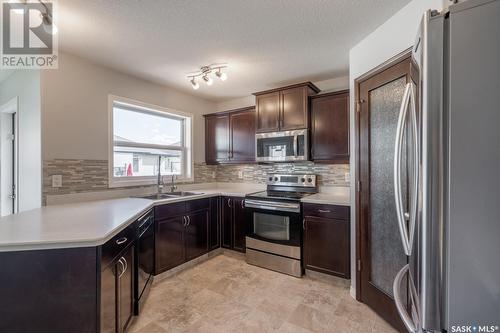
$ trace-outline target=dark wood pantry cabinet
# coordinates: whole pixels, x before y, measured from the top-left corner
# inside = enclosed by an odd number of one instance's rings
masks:
[[[246,248],[246,244],[245,240],[246,234],[245,217],[244,198],[236,197],[222,197],[222,219],[221,223],[222,233],[222,247],[242,252],[245,252]]]
[[[209,246],[210,203],[210,199],[200,199],[162,205],[155,207],[155,256],[156,260],[155,267],[155,275],[163,272],[195,258],[208,252]]]
[[[207,164],[248,163],[255,162],[255,107],[249,107],[240,109],[213,114],[205,115],[205,159]]]
[[[270,132],[309,128],[309,96],[314,95],[320,91],[312,82],[306,82],[289,86],[271,90],[254,93],[256,97],[256,132]]]
[[[318,95],[311,97],[311,159],[316,162],[323,163],[349,163],[349,91],[341,91],[332,93]]]
[[[345,278],[350,278],[350,237],[349,206],[324,205],[304,203],[303,208],[304,222],[303,220],[304,234],[303,238],[304,264],[305,268]]]

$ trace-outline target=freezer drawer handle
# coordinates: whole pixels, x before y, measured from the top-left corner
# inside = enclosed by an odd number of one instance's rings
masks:
[[[408,280],[409,290],[409,299],[411,303],[412,311],[412,316],[407,312],[407,308],[403,302],[403,298],[401,294],[401,283],[404,277],[409,271],[409,264],[407,264],[398,272],[395,278],[393,285],[393,290],[396,307],[399,314],[405,326],[409,332],[414,333],[420,333],[418,326],[420,309],[418,301],[418,297],[414,283],[410,273],[408,274],[409,282]],[[404,284],[405,286],[408,284]]]
[[[418,129],[415,100],[416,90],[415,84],[411,82],[406,84],[402,102],[400,109],[396,133],[394,160],[394,186],[395,202],[399,229],[401,236],[404,250],[406,255],[411,256],[415,229],[417,213],[419,177],[419,146]],[[411,168],[412,183],[410,186],[410,212],[404,212],[403,202],[401,169],[404,128],[408,115],[410,115],[412,136],[414,145],[413,148],[413,165]],[[408,229],[406,223],[407,219],[409,223]],[[407,110],[410,109],[410,114]]]

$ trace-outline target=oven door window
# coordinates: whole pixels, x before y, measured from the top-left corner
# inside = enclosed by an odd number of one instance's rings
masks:
[[[274,240],[281,241],[290,241],[290,219],[288,216],[274,215],[257,212],[254,212],[253,217],[253,222],[254,234],[264,239]]]

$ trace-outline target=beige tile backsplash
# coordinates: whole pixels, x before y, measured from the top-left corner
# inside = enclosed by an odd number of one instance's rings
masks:
[[[194,166],[194,183],[209,183],[218,182],[241,183],[265,183],[267,173],[310,173],[318,175],[318,186],[335,186],[348,187],[349,183],[345,177],[349,170],[349,165],[316,164],[312,162],[298,163],[255,164],[235,165],[223,165],[215,166],[197,162]],[[55,195],[109,190],[108,183],[108,160],[59,159],[44,160],[43,167],[43,203],[45,204],[47,195]],[[52,175],[62,175],[63,180],[62,187],[52,188]],[[150,186],[139,186],[143,187],[154,187]]]

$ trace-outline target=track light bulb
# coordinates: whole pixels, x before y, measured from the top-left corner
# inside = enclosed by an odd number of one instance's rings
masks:
[[[191,85],[192,83],[192,88],[195,90],[199,89],[199,87],[200,87],[198,82],[196,82],[194,76],[191,81],[190,79]]]
[[[213,84],[213,80],[206,74],[203,77],[203,79],[206,83],[209,87],[210,86]]]
[[[219,79],[223,81],[227,80],[227,76],[228,77],[226,73],[225,72],[221,72],[221,71],[220,67],[219,69],[216,73],[216,75]]]

